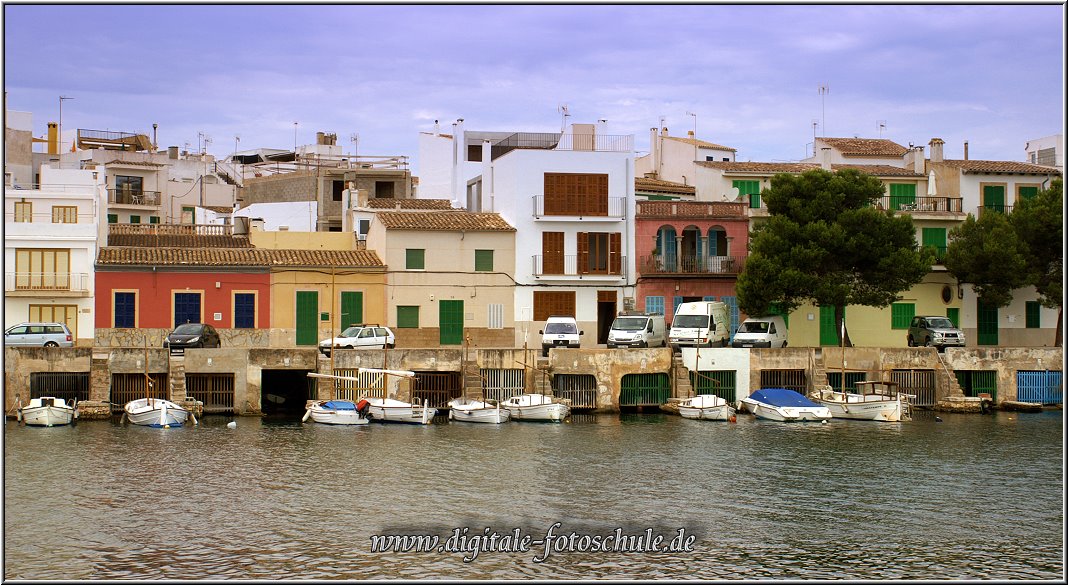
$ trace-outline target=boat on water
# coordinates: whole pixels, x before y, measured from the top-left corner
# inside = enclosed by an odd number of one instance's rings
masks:
[[[42,426],[46,427],[59,426],[70,424],[77,417],[76,400],[70,405],[63,398],[53,397],[32,398],[27,405],[19,407],[17,414],[18,420],[29,426]]]
[[[703,394],[686,399],[679,403],[678,408],[680,416],[687,419],[721,421],[728,421],[735,415],[736,409],[721,397],[709,394]]]
[[[799,421],[815,421],[831,419],[831,413],[829,409],[816,403],[797,392],[781,388],[765,388],[754,392],[749,396],[740,400],[743,406],[758,418],[776,421],[794,422]]]
[[[436,408],[430,408],[427,401],[420,405],[390,398],[378,398],[370,397],[365,399],[368,403],[368,415],[373,421],[380,422],[419,424],[425,425],[430,424],[437,412]]]
[[[510,418],[510,412],[501,406],[499,402],[493,403],[460,397],[449,401],[449,419],[462,422],[485,423],[497,424],[507,422]]]
[[[500,404],[509,412],[511,419],[519,421],[537,421],[562,422],[570,413],[570,408],[566,403],[554,401],[554,397],[542,394],[526,393],[510,397]]]
[[[811,397],[816,403],[827,408],[834,418],[896,422],[911,420],[911,404],[909,400],[912,396],[898,392],[896,382],[882,381],[862,381],[856,383],[856,392],[835,391],[829,387],[824,387],[814,392]]]
[[[371,421],[367,415],[369,404],[365,399],[357,403],[351,400],[339,399],[314,401],[307,410],[301,422],[310,419],[317,423],[335,425],[360,425],[367,424]]]
[[[127,418],[133,424],[158,428],[165,428],[182,426],[190,416],[190,412],[178,404],[164,399],[147,397],[130,401],[125,404],[124,411]]]

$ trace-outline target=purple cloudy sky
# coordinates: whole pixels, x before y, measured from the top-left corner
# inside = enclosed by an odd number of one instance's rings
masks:
[[[1064,132],[1064,5],[374,5],[4,5],[4,79],[9,109],[33,112],[35,136],[44,136],[47,122],[58,120],[59,95],[74,97],[63,104],[63,127],[148,133],[158,123],[159,144],[197,147],[199,132],[212,138],[206,150],[222,157],[233,151],[237,133],[241,148],[292,148],[295,122],[299,143],[312,143],[316,131],[335,132],[346,153],[353,152],[352,134],[358,134],[359,154],[417,156],[417,132],[430,130],[436,118],[446,130],[457,117],[473,130],[557,131],[561,125],[560,104],[567,104],[573,123],[607,119],[610,134],[634,134],[636,150],[647,151],[649,130],[662,116],[673,135],[684,135],[696,122],[700,138],[738,149],[738,160],[785,161],[807,157],[816,120],[818,135],[880,137],[906,144],[944,138],[947,158],[961,158],[965,139],[974,159],[1023,160],[1026,140]]]

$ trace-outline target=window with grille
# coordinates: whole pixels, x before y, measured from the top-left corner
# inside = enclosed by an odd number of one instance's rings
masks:
[[[547,320],[549,316],[553,315],[560,316],[575,316],[576,298],[576,293],[573,291],[534,291],[533,295],[534,313],[533,320],[538,321],[542,321]]]
[[[397,306],[397,328],[419,328],[419,306]]]
[[[891,305],[891,329],[908,329],[911,322],[915,314],[915,303],[895,303]]]
[[[544,178],[544,215],[585,215],[608,216],[608,174],[562,173],[545,173]]]
[[[77,206],[52,206],[52,223],[77,223]]]
[[[406,249],[406,269],[413,270],[421,270],[425,269],[425,249]]]

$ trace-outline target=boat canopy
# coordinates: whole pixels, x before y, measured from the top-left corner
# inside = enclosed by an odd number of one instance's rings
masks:
[[[792,390],[780,388],[764,388],[752,393],[751,398],[759,402],[779,407],[819,407],[820,405],[815,403],[799,393]]]
[[[334,410],[356,410],[356,404],[351,401],[345,400],[332,400],[327,402],[322,405],[326,408]]]

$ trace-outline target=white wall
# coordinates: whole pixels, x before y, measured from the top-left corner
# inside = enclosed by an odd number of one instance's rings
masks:
[[[303,201],[301,202],[290,202],[258,203],[249,205],[233,213],[231,217],[263,218],[264,222],[263,227],[264,231],[278,231],[281,225],[288,226],[288,231],[310,232],[315,230],[317,214],[317,201]]]

